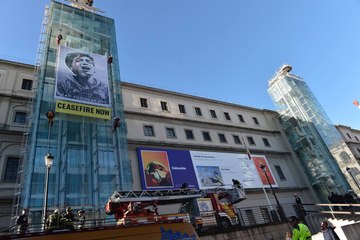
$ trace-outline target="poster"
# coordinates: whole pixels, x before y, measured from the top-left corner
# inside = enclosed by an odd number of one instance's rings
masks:
[[[186,183],[189,188],[199,188],[197,182],[189,151],[170,150],[154,149],[142,149],[138,148],[138,156],[143,189],[177,189]]]
[[[110,99],[110,95],[107,60],[105,56],[70,48],[63,46],[59,46],[56,70],[55,87],[55,98],[58,99],[75,102],[106,107],[110,107],[111,104]]]
[[[274,187],[277,187],[277,185],[272,173],[271,169],[270,169],[265,157],[266,156],[261,156],[253,155],[252,158],[253,161],[260,177],[261,181],[264,186],[269,186],[269,182]],[[263,172],[260,167],[261,164],[265,165],[266,171],[266,175]],[[269,181],[268,181],[266,177],[267,174]]]
[[[233,184],[232,179],[236,179],[240,181],[245,188],[256,188],[269,187],[266,177],[259,167],[261,163],[268,167],[266,157],[262,155],[253,155],[251,160],[247,154],[226,153],[194,151],[163,149],[152,149],[138,148],[138,156],[140,168],[140,173],[142,180],[143,189],[157,189],[161,188],[166,189],[180,188],[185,183],[191,188],[203,189],[223,187],[224,188],[232,188]],[[272,186],[277,187],[276,182],[270,169],[268,168],[267,173]]]

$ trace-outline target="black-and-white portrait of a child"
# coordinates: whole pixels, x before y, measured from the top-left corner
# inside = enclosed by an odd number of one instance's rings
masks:
[[[88,104],[104,106],[110,106],[109,88],[109,84],[107,68],[107,61],[105,56],[89,53],[66,47],[60,46],[58,58],[56,78],[56,85],[55,98],[73,101]]]

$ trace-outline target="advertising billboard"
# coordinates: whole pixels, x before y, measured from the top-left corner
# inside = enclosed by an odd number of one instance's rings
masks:
[[[179,188],[185,183],[191,188],[204,189],[221,187],[230,188],[232,185],[232,179],[236,179],[240,181],[245,188],[257,188],[268,187],[268,183],[264,174],[259,167],[262,162],[268,168],[267,173],[271,183],[275,188],[277,184],[270,170],[265,156],[261,155],[253,155],[251,160],[247,154],[224,153],[214,152],[193,151],[166,149],[158,149],[138,148],[138,157],[142,182],[142,186],[144,190],[157,189],[168,189]]]
[[[138,156],[143,189],[168,189],[179,188],[185,183],[191,188],[199,188],[196,178],[191,160],[189,151],[169,150],[143,149],[138,149]]]
[[[56,70],[55,97],[56,99],[75,102],[83,104],[94,105],[105,107],[110,107],[111,103],[110,94],[107,61],[106,56],[87,52],[63,46],[59,46]],[[75,112],[72,114],[76,114],[76,110]]]

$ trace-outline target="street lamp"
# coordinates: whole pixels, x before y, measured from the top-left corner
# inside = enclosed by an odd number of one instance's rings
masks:
[[[47,153],[44,157],[46,169],[45,186],[44,196],[43,220],[44,225],[43,226],[43,230],[45,230],[46,216],[47,211],[48,195],[49,174],[49,172],[54,160],[54,156],[53,156],[49,153]]]
[[[355,183],[359,189],[360,191],[360,187],[357,181],[353,175],[352,173],[352,169],[348,167],[347,166],[346,170],[350,175]]]
[[[260,168],[264,174],[267,180],[271,190],[273,194],[277,204],[278,214],[279,212],[280,218],[281,220],[285,221],[287,220],[284,213],[282,208],[278,200],[274,190],[272,186],[269,178],[267,174],[267,170],[265,165],[262,162],[260,165]]]

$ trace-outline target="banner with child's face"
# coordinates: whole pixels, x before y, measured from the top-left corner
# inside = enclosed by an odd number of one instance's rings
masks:
[[[108,69],[106,56],[87,52],[63,46],[59,46],[56,69],[55,88],[55,97],[56,99],[80,103],[82,104],[93,105],[104,107],[111,107]],[[90,109],[89,111],[95,111]]]

